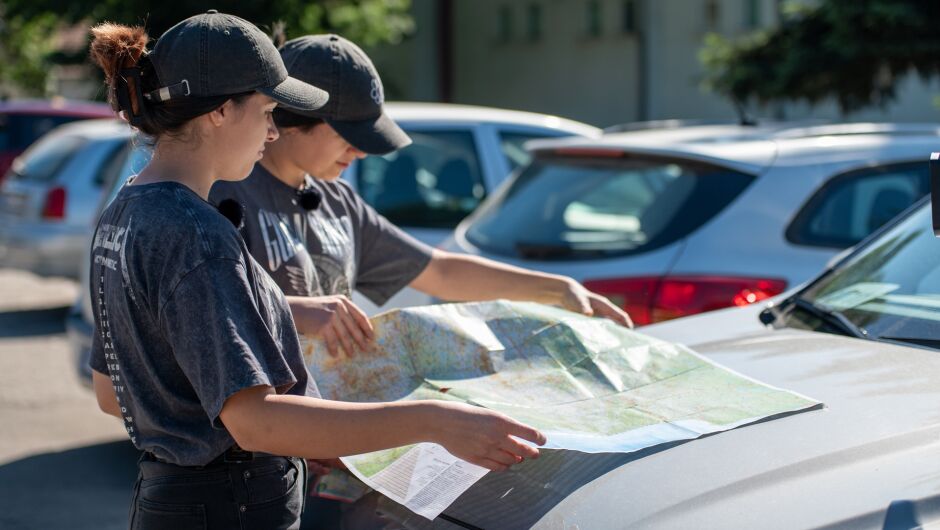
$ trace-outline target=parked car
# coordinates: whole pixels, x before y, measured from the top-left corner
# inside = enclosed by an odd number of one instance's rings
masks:
[[[428,103],[392,103],[387,104],[387,112],[414,140],[410,146],[385,156],[370,156],[351,165],[342,175],[377,211],[421,241],[433,246],[440,244],[466,216],[517,168],[528,163],[530,154],[522,147],[528,140],[571,136],[595,138],[601,134],[598,128],[578,122],[542,114],[474,106]],[[415,305],[427,299],[426,295],[406,288],[382,308]],[[356,295],[353,300],[371,314],[380,310],[363,296]]]
[[[934,125],[855,124],[799,127],[789,126],[698,126],[609,134],[599,138],[532,141],[534,160],[463,222],[441,248],[488,257],[529,268],[568,275],[620,304],[641,325],[733,305],[743,305],[771,297],[812,277],[838,252],[853,245],[928,192],[927,158],[940,140],[940,128]]]
[[[111,182],[123,166],[130,149],[131,129],[119,120],[95,120],[66,124],[47,134],[16,159],[0,189],[0,266],[28,269],[38,274],[78,278],[80,262],[107,183]]]
[[[459,105],[393,102],[386,105],[388,112],[414,140],[412,145],[385,157],[371,156],[353,163],[341,176],[381,213],[400,225],[413,236],[431,245],[439,243],[452,231],[454,226],[516,168],[526,164],[529,156],[521,145],[531,139],[574,135],[599,137],[600,130],[589,125],[551,116],[525,112]],[[67,321],[67,329],[80,379],[90,385],[91,373],[87,365],[90,351],[93,318],[87,286],[83,286]],[[110,186],[109,197],[113,198],[130,174],[144,166],[149,155],[145,148],[133,151],[119,178]],[[425,295],[409,288],[394,297],[386,306],[414,305],[413,300],[423,300]],[[357,292],[353,300],[372,315],[379,309]],[[89,244],[83,242],[85,254],[79,261],[87,268]],[[411,202],[401,202],[406,195],[411,196]],[[88,273],[83,273],[80,278],[85,281]]]
[[[49,100],[20,100],[0,101],[0,183],[17,156],[44,134],[59,125],[77,120],[114,117],[114,113],[110,106],[102,103],[66,100],[58,98]]]
[[[940,242],[932,234],[930,206],[926,199],[800,289],[780,295],[772,301],[707,313],[647,326],[641,332],[661,339],[682,343],[711,360],[759,381],[821,401],[826,408],[762,422],[685,443],[671,444],[627,455],[546,452],[532,471],[489,474],[445,511],[447,521],[425,524],[411,516],[415,528],[450,528],[447,522],[466,528],[729,528],[793,529],[798,528],[860,529],[928,528],[937,521],[940,423]]]

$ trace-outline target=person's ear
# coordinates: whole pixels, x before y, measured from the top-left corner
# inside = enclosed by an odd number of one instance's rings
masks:
[[[210,121],[214,126],[219,127],[228,119],[232,116],[234,102],[230,99],[218,107],[207,114]]]

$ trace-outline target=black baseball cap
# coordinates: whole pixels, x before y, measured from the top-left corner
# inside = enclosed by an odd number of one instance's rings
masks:
[[[291,76],[323,88],[331,94],[329,101],[319,109],[310,111],[293,111],[301,115],[323,119],[354,147],[368,154],[386,154],[411,144],[411,138],[384,112],[384,91],[381,80],[373,64],[364,51],[348,40],[336,35],[316,35],[300,37],[287,42],[280,48],[281,56]]]
[[[326,91],[289,76],[280,54],[268,36],[250,22],[235,16],[210,10],[206,13],[193,16],[173,26],[161,36],[148,56],[163,87],[147,94],[148,99],[162,101],[190,96],[203,97],[232,95],[245,92],[257,91],[270,97],[283,106],[298,111],[310,111],[323,107],[330,98]]]

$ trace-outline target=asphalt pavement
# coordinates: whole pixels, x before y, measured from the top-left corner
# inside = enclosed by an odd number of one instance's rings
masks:
[[[99,412],[92,391],[79,382],[65,334],[64,317],[79,291],[75,282],[57,278],[40,278],[27,272],[0,269],[0,529],[123,529],[127,527],[127,514],[136,473],[137,452],[131,445],[119,421]]]

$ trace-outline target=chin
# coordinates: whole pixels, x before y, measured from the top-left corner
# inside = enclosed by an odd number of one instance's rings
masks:
[[[254,168],[254,162],[246,167],[240,168],[239,170],[228,173],[220,180],[232,182],[233,181],[240,181],[246,179],[251,173]]]

